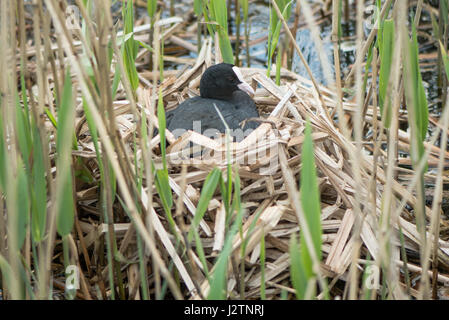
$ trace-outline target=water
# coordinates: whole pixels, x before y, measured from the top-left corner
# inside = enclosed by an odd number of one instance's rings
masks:
[[[329,76],[333,79],[335,78],[335,74],[333,50],[333,45],[331,42],[329,37],[322,39],[322,46],[321,48],[324,52],[324,57],[320,58],[320,53],[313,40],[310,29],[299,29],[296,36],[296,41],[310,69],[312,74],[317,82],[324,85],[327,85],[329,81]],[[299,57],[299,56],[295,50],[292,66],[294,72],[310,80],[310,77],[305,66]],[[326,59],[330,69],[325,71],[320,59]]]
[[[267,42],[266,38],[268,34],[270,9],[267,1],[259,0],[250,3],[249,10],[250,32],[250,42],[259,39],[265,38],[264,40],[250,46],[251,67],[266,69],[267,65]],[[310,31],[307,26],[297,29],[296,41],[306,59],[314,77],[320,84],[327,85],[326,74],[323,70],[318,51],[311,36]],[[355,21],[346,21],[342,20],[343,40],[340,44],[340,66],[343,78],[355,61]],[[436,62],[434,67],[427,66],[422,75],[431,111],[438,116],[440,109],[437,102],[439,102],[438,81],[436,74]],[[329,60],[329,74],[335,79],[333,55],[333,46],[330,40],[332,30],[329,19],[319,25],[321,38],[323,43],[324,56]],[[175,3],[175,14],[187,20],[189,10],[193,7],[193,0],[185,0]],[[291,70],[306,78],[310,78],[306,71],[295,50]],[[420,48],[420,53],[433,52],[437,49],[434,43],[428,43],[428,39],[419,36]],[[236,30],[234,1],[232,1],[229,19],[230,33],[235,36]],[[180,69],[186,66],[171,62],[166,62],[165,67],[169,69]],[[421,24],[430,24],[430,15],[424,10],[421,17]],[[240,53],[242,66],[246,66],[246,49],[242,47]],[[197,53],[184,51],[179,57],[197,58]],[[242,20],[240,27],[241,44],[244,44],[244,24]],[[145,8],[138,7],[137,11],[139,17],[147,15]],[[167,6],[163,11],[162,18],[169,17],[168,1]],[[293,24],[295,7],[293,7],[289,24]],[[366,37],[371,30],[365,26],[364,30]],[[186,39],[196,45],[196,36],[191,39]],[[409,15],[413,18],[413,9]],[[116,3],[117,10],[120,6]],[[284,33],[281,37],[287,36]]]

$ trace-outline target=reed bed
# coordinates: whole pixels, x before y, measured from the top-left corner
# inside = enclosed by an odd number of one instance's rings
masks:
[[[120,30],[113,22],[110,1],[74,1],[81,14],[81,29],[68,28],[65,1],[45,0],[32,3],[33,27],[28,29],[27,1],[2,1],[0,7],[0,36],[4,53],[0,58],[1,79],[0,184],[0,287],[3,299],[446,299],[449,280],[449,223],[442,209],[444,187],[449,181],[446,172],[448,166],[449,100],[442,94],[441,103],[445,105],[439,118],[429,117],[420,75],[420,60],[414,39],[424,1],[416,1],[415,27],[406,28],[407,1],[376,1],[382,26],[365,37],[361,28],[364,5],[360,0],[355,17],[357,24],[357,60],[345,77],[340,76],[338,22],[343,11],[339,1],[326,1],[319,7],[333,17],[335,79],[326,87],[291,72],[286,56],[296,54],[305,62],[293,34],[299,23],[291,31],[287,22],[292,10],[305,13],[308,28],[316,28],[317,7],[304,2],[270,1],[271,21],[268,68],[241,67],[245,79],[256,91],[254,99],[261,115],[261,125],[241,142],[232,142],[226,134],[220,141],[189,131],[177,139],[165,127],[165,111],[198,94],[200,78],[205,69],[215,63],[250,60],[249,55],[234,59],[228,28],[225,1],[197,1],[189,14],[203,20],[193,21],[174,16],[171,2],[170,17],[162,18],[160,5],[155,1],[123,1]],[[438,53],[442,76],[449,75],[449,57],[447,53],[447,22],[440,20],[441,47]],[[243,9],[244,35],[237,35],[241,48],[250,46],[248,26],[248,1],[237,1]],[[172,47],[196,54],[194,59],[168,54]],[[149,18],[142,22],[134,16],[138,7],[146,8]],[[185,66],[179,70],[163,69],[166,61]],[[409,124],[410,133],[401,129],[401,124]],[[381,33],[382,44],[373,41]],[[197,46],[186,40],[200,39]],[[319,32],[313,39],[320,46]]]

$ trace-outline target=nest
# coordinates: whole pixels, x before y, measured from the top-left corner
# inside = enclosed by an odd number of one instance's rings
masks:
[[[336,106],[333,93],[323,86],[318,93],[310,81],[286,70],[281,71],[282,84],[278,87],[261,69],[241,68],[245,80],[257,89],[254,98],[264,122],[242,141],[226,143],[222,140],[212,139],[191,130],[177,139],[167,130],[168,149],[166,157],[169,170],[169,180],[173,193],[180,197],[184,205],[182,212],[188,224],[193,217],[204,181],[212,168],[217,167],[225,172],[229,163],[237,170],[241,180],[241,199],[245,207],[243,235],[247,235],[256,216],[255,227],[249,235],[245,259],[240,259],[241,238],[238,233],[233,241],[233,263],[244,263],[247,270],[245,281],[245,299],[259,298],[261,284],[260,255],[260,239],[265,236],[267,266],[265,274],[268,295],[279,294],[281,290],[294,291],[287,286],[289,278],[289,238],[300,230],[297,212],[292,204],[300,183],[301,153],[306,119],[310,119],[320,194],[323,237],[321,270],[330,279],[346,281],[353,257],[352,254],[360,239],[352,237],[358,220],[361,245],[356,263],[361,270],[369,257],[377,259],[385,244],[380,221],[382,198],[387,178],[380,161],[376,163],[368,152],[361,152],[359,184],[354,174],[350,153],[356,154],[355,144],[343,136],[327,112]],[[201,271],[194,275],[188,271],[174,245],[158,195],[154,192],[153,207],[148,212],[158,238],[178,270],[189,293],[185,296],[195,299],[207,296],[209,283]],[[185,99],[198,93],[199,80],[203,71],[212,64],[211,43],[206,41],[193,68],[177,75],[170,74],[161,85],[166,109],[173,108]],[[409,210],[403,209],[396,216],[392,214],[393,243],[391,247],[394,267],[407,266],[411,272],[421,273],[421,267],[403,259],[400,251],[399,228],[404,236],[404,246],[409,256],[420,256],[420,235]],[[200,236],[209,261],[213,263],[223,246],[225,235],[225,209],[221,197],[217,194],[210,203],[206,214],[199,224]],[[137,129],[128,101],[116,101],[117,121],[121,136],[127,148],[141,158],[141,150],[133,150],[132,133]],[[390,190],[396,204],[404,203],[411,209],[418,203],[416,197],[395,179]],[[138,109],[157,127],[157,119],[152,111],[151,100],[154,93],[149,87],[138,91]],[[438,255],[440,267],[449,268],[449,242],[439,239]],[[233,266],[229,262],[228,293],[238,296],[238,283]],[[159,147],[160,136],[156,135],[149,143],[157,165],[161,163]],[[131,232],[130,224],[116,224],[117,232],[127,238]],[[342,108],[349,113],[354,109],[354,104],[345,101]],[[198,257],[191,251],[198,269],[203,269]],[[437,281],[448,282],[447,276],[438,273]],[[364,198],[361,212],[356,212],[357,202]],[[144,186],[142,204],[147,202]],[[92,244],[94,238],[87,235],[87,242]],[[430,209],[426,207],[426,215],[430,217]],[[373,117],[369,108],[366,117]],[[185,175],[181,174],[182,167],[186,167]],[[447,227],[447,222],[441,221],[442,226]],[[395,292],[398,298],[402,297],[400,292]],[[413,288],[410,294],[418,295]],[[105,228],[94,232],[106,232]],[[193,152],[189,145],[194,145]]]

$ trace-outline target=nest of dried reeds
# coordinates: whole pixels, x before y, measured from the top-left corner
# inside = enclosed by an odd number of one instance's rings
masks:
[[[420,248],[423,243],[413,216],[413,209],[417,203],[415,194],[399,182],[411,172],[402,172],[394,179],[388,177],[382,161],[382,149],[378,160],[372,155],[373,145],[364,146],[358,160],[360,176],[354,174],[353,155],[357,154],[356,145],[341,133],[337,122],[330,117],[336,105],[334,93],[323,87],[317,91],[310,81],[286,70],[281,72],[282,86],[277,86],[261,69],[242,68],[246,81],[257,88],[254,99],[265,121],[242,142],[231,142],[228,146],[224,141],[214,140],[195,132],[189,132],[177,139],[167,131],[167,159],[170,187],[182,206],[176,209],[177,215],[182,215],[185,225],[178,228],[187,228],[193,218],[204,181],[212,168],[217,167],[225,172],[229,163],[238,172],[241,182],[241,200],[245,208],[242,231],[233,238],[231,260],[228,265],[228,295],[247,299],[259,298],[261,285],[260,240],[265,237],[265,258],[267,262],[264,277],[267,297],[277,295],[283,290],[294,293],[289,282],[289,240],[292,234],[300,232],[299,214],[292,198],[296,196],[300,186],[301,150],[306,119],[310,119],[320,194],[323,238],[321,270],[337,293],[343,294],[337,280],[343,283],[350,277],[351,265],[363,271],[367,264],[381,260],[388,246],[391,258],[388,262],[393,270],[419,275],[424,269],[412,261],[419,261]],[[166,109],[172,108],[185,99],[198,93],[199,80],[204,69],[212,64],[212,50],[210,42],[205,42],[194,66],[183,73],[168,75],[160,87],[153,90],[149,87],[138,91],[138,112],[156,127],[158,123],[151,100],[157,90],[161,89]],[[173,261],[187,290],[185,298],[198,298],[207,296],[210,284],[202,271],[202,265],[193,249],[189,253],[191,265],[187,268],[185,259],[174,247],[172,234],[157,193],[153,192],[152,206],[149,215],[166,260]],[[226,235],[224,202],[217,193],[210,203],[206,214],[199,224],[199,234],[208,262],[212,265],[223,246]],[[126,101],[116,101],[116,118],[125,147],[139,159],[143,155],[132,137],[140,137],[130,106]],[[134,232],[129,224],[115,224],[121,252],[128,252]],[[439,238],[436,254],[440,268],[449,268],[449,242]],[[86,222],[81,225],[84,232],[88,248],[106,228],[93,229]],[[151,139],[150,148],[156,163],[160,162],[159,134]],[[386,189],[390,191],[392,209],[388,218],[383,215]],[[89,190],[78,192],[79,200],[88,209]],[[348,117],[355,109],[353,102],[344,102],[342,106]],[[189,144],[201,149],[200,153],[181,153]],[[249,238],[243,260],[241,256],[242,236]],[[373,108],[368,106],[364,121],[373,121]],[[449,281],[448,277],[438,273],[435,280],[440,283]],[[402,288],[408,287],[404,278],[395,277]],[[137,287],[131,292],[138,292],[139,281],[130,281],[128,285]],[[245,271],[243,288],[239,276],[242,265]],[[410,295],[417,296],[419,292],[412,288],[407,288]],[[401,139],[402,146],[408,146],[405,133]],[[401,299],[403,291],[397,290],[392,293]],[[144,184],[143,204],[149,186]],[[439,227],[447,229],[447,222],[442,220]],[[433,236],[427,232],[427,241],[433,242]],[[433,148],[430,155],[438,155],[439,150]],[[136,272],[130,265],[128,269],[129,273]],[[427,219],[431,209],[426,208]],[[256,218],[255,227],[249,230]]]

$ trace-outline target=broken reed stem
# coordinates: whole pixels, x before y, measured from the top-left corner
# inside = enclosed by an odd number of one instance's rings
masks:
[[[339,5],[339,1],[333,1],[332,5],[332,27],[331,40],[333,44],[334,61],[335,77],[335,82],[337,94],[336,105],[331,113],[330,118],[333,119],[338,110],[339,125],[341,130],[345,136],[349,139],[349,131],[347,127],[347,122],[342,109],[343,98],[341,76],[339,42],[339,24],[340,18]]]
[[[377,98],[377,94],[373,94],[373,143],[374,147],[373,156],[373,162],[371,179],[369,184],[370,188],[368,192],[367,202],[371,200],[371,213],[373,217],[377,217],[377,173],[378,161],[380,150],[380,142],[383,135],[383,122],[381,122],[382,130],[378,131],[378,121],[377,117],[378,109]],[[373,48],[372,73],[372,87],[376,86],[377,82],[378,73],[377,58],[377,48]],[[373,289],[370,299],[374,300],[376,296],[376,293]],[[379,266],[378,261],[375,261],[376,267],[380,269],[380,264]],[[386,115],[386,108],[384,108],[384,112]],[[371,192],[371,198],[368,196]]]
[[[396,234],[392,228],[399,222],[399,213],[393,214],[396,203],[395,198],[392,197],[393,186],[396,175],[396,158],[397,152],[396,148],[397,144],[397,136],[399,124],[399,111],[402,95],[399,94],[401,85],[401,53],[403,41],[406,35],[402,32],[398,32],[392,64],[393,68],[390,77],[392,80],[391,84],[392,88],[391,94],[396,93],[393,97],[392,112],[392,118],[391,123],[387,137],[388,141],[387,148],[387,176],[386,186],[383,194],[384,202],[384,206],[381,215],[381,221],[380,230],[382,250],[378,265],[387,267],[387,279],[393,284],[388,288],[396,288],[397,292],[391,294],[401,294],[400,287],[396,285],[398,280],[398,275],[399,269],[394,264],[391,252],[396,249],[392,244],[394,239],[393,238]],[[393,13],[397,18],[397,27],[400,31],[400,24],[405,25],[405,15],[402,11],[404,2],[395,2]],[[387,100],[391,103],[391,97]]]
[[[51,172],[51,162],[49,158],[48,133],[45,124],[44,107],[46,103],[45,98],[46,94],[47,80],[43,75],[47,74],[45,63],[45,54],[41,48],[41,42],[48,34],[41,34],[41,26],[44,22],[43,9],[43,4],[40,0],[33,8],[33,26],[35,45],[36,49],[37,81],[38,94],[37,99],[37,104],[34,102],[31,85],[29,84],[28,92],[31,100],[32,113],[37,125],[43,151],[44,162],[46,167],[47,186],[48,192],[51,198],[51,205],[48,209],[49,214],[48,219],[48,223],[46,231],[47,238],[38,244],[39,257],[38,268],[38,288],[37,297],[41,299],[47,299],[50,285],[51,258],[53,250],[56,233],[55,226],[55,220],[56,216],[54,195],[56,190],[52,173]],[[49,30],[43,27],[42,30]],[[49,129],[54,132],[54,129]]]
[[[423,0],[418,0],[418,2],[416,6],[415,16],[414,18],[414,22],[415,26],[418,26],[421,15],[423,3]]]
[[[240,51],[240,27],[241,23],[240,6],[240,0],[235,0],[235,5],[234,3],[235,9],[236,31],[235,53],[235,63],[233,63],[237,66],[240,66],[240,61],[239,57]]]
[[[15,204],[17,200],[17,182],[15,178],[17,170],[17,157],[18,153],[16,141],[16,137],[14,127],[15,120],[14,109],[15,111],[14,101],[16,86],[15,68],[8,68],[7,66],[16,65],[15,54],[15,9],[12,1],[2,1],[0,5],[0,42],[4,48],[0,60],[0,67],[3,71],[0,76],[0,88],[2,108],[3,132],[3,137],[8,137],[10,141],[8,145],[10,151],[6,157],[9,166],[5,173],[4,181],[8,183],[8,197],[6,197],[6,207],[8,211],[8,218],[6,222],[7,244],[7,253],[11,270],[10,279],[3,279],[10,284],[8,293],[12,299],[21,299],[21,294],[18,270],[20,262],[17,253],[19,249],[17,246],[17,235],[16,231],[18,220],[18,212]]]
[[[97,41],[93,40],[91,44],[96,50],[98,58],[96,72],[99,76],[100,83],[98,85],[101,102],[103,116],[109,115],[109,119],[106,123],[110,136],[114,140],[119,140],[117,127],[115,119],[115,112],[113,108],[109,76],[110,73],[108,61],[108,26],[112,24],[107,19],[108,15],[100,14],[108,9],[104,7],[100,7],[95,10],[98,33],[100,36]],[[102,158],[104,170],[103,174],[105,184],[101,187],[103,188],[105,205],[103,205],[105,218],[108,228],[108,234],[106,238],[110,252],[107,254],[112,254],[112,257],[109,257],[111,265],[107,264],[110,274],[110,281],[115,279],[120,297],[123,301],[125,298],[125,293],[120,263],[115,257],[117,254],[117,243],[114,225],[113,198],[113,193],[110,172],[110,166],[107,158]],[[111,294],[114,294],[114,287],[111,282]],[[131,107],[133,112],[136,109]],[[91,21],[90,17],[86,20]],[[130,105],[133,106],[133,100]]]
[[[351,167],[355,183],[356,190],[363,190],[362,174],[361,173],[362,168],[361,164],[362,142],[362,112],[364,100],[362,67],[361,60],[357,60],[360,61],[355,65],[356,79],[356,110],[354,119],[355,149],[355,153]],[[355,192],[354,197],[355,201],[353,209],[354,217],[354,227],[352,236],[353,244],[351,264],[349,274],[349,299],[354,300],[358,297],[358,282],[357,261],[362,243],[360,236],[366,213],[364,215],[361,208],[361,204],[365,202],[362,196],[361,192]],[[356,29],[357,39],[357,45],[356,52],[360,55],[364,35],[363,32],[363,23],[364,1],[360,0],[357,3],[357,25]]]
[[[249,40],[250,26],[249,21],[249,17],[246,17],[245,21],[244,19],[245,37],[245,45],[246,59],[247,67],[249,68],[251,65],[250,49]]]
[[[437,291],[436,280],[438,272],[438,257],[439,239],[440,227],[441,205],[442,201],[443,179],[443,173],[445,161],[445,150],[447,150],[447,146],[448,134],[441,134],[440,153],[437,171],[437,178],[435,184],[435,188],[432,205],[432,211],[430,223],[431,228],[430,233],[433,237],[433,241],[427,241],[424,260],[429,261],[431,248],[432,245],[432,266],[433,270],[432,281],[433,286],[432,289],[432,298],[437,300]],[[444,128],[449,128],[449,117],[447,116],[443,118],[443,124]],[[449,99],[447,99],[445,109],[449,109]]]
[[[376,216],[377,204],[377,173],[378,161],[380,149],[380,144],[378,136],[379,135],[377,113],[378,113],[377,94],[373,94],[373,134],[372,136],[374,148],[373,155],[373,166],[371,179],[370,183],[371,189],[370,187],[372,206],[373,216]],[[377,48],[373,48],[372,77],[372,87],[376,86],[377,82],[378,72],[377,59]],[[380,134],[382,134],[382,130]]]
[[[160,46],[157,37],[161,28],[157,26],[153,31],[153,53],[152,57],[153,63],[153,74],[150,107],[150,111],[153,116],[156,112],[156,102],[158,94],[157,92],[158,84],[158,64],[160,52]],[[148,180],[147,183],[148,209],[153,211],[153,192],[154,176],[152,168],[153,154],[151,149],[147,162],[147,166],[145,168],[146,175]],[[155,288],[155,294],[156,298],[161,297],[161,292],[162,292],[160,275],[161,271],[159,266],[153,258],[152,265],[154,270]],[[150,232],[151,240],[155,242],[155,233],[153,224],[151,223],[151,219],[148,218],[147,223]],[[149,137],[152,137],[154,129],[152,120],[149,125],[150,132],[148,132]],[[159,21],[160,15],[158,12],[155,19],[155,23]]]
[[[28,78],[28,69],[26,55],[26,45],[25,22],[25,14],[24,1],[20,0],[17,3],[17,17],[18,21],[19,35],[17,40],[19,41],[20,59],[20,76],[24,78],[26,82]],[[24,253],[25,263],[27,266],[31,266],[31,246],[34,246],[31,242],[31,233],[27,232],[25,243]],[[27,270],[26,275],[26,280],[24,281],[31,283],[31,272]],[[2,246],[2,242],[0,239],[0,255],[3,254]],[[31,299],[27,291],[25,298],[27,300]],[[22,92],[26,92],[26,88],[21,87]],[[0,230],[2,227],[2,220],[0,217]],[[2,231],[0,231],[0,236],[1,238]],[[4,212],[0,212],[1,215]]]

